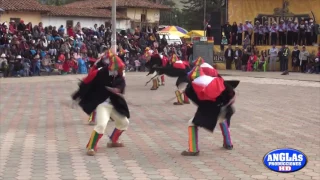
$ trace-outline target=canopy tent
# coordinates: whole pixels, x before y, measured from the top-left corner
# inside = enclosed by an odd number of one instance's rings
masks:
[[[171,31],[169,32],[174,31],[178,31],[184,34],[187,34],[189,32],[187,30],[178,26],[169,26],[161,30],[161,32],[166,32]]]
[[[204,31],[202,30],[191,30],[193,31],[189,31],[185,36],[182,37],[184,38],[188,38],[195,37],[199,36],[200,37],[204,36]]]
[[[161,34],[166,34],[175,35],[181,37],[185,36],[188,31],[178,26],[169,26],[165,28],[158,32],[161,36]]]
[[[182,37],[186,35],[187,34],[184,34],[178,31],[159,31],[158,34],[161,35],[165,35],[170,34],[171,35],[175,35],[181,38]]]

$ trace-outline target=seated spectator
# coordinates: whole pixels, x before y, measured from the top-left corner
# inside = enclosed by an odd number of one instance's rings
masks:
[[[252,54],[249,58],[249,59],[247,63],[247,71],[253,71],[253,66],[256,62],[257,61],[257,57],[256,54]]]
[[[40,73],[41,65],[40,56],[38,53],[33,59],[33,73],[34,77],[36,75],[40,76],[41,75]]]
[[[87,74],[88,73],[86,64],[84,60],[80,57],[80,58],[77,59],[78,68],[77,72],[80,74]]]
[[[3,53],[0,57],[0,70],[3,74],[5,78],[6,77],[8,73],[8,62],[6,58],[6,55],[4,54]]]
[[[42,66],[48,74],[49,75],[52,70],[51,69],[52,62],[49,54],[46,54],[44,58],[43,58],[41,62],[42,64]]]
[[[31,64],[30,60],[25,58],[23,61],[23,76],[26,77],[30,76],[30,72]]]
[[[13,73],[15,77],[21,77],[23,74],[22,58],[20,55],[18,55],[15,60],[14,69],[13,68]]]

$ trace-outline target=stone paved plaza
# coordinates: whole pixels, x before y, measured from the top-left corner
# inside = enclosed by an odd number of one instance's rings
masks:
[[[147,80],[146,73],[128,73],[126,96],[131,112],[130,126],[120,139],[126,144],[124,148],[110,149],[105,146],[109,136],[103,136],[98,146],[98,152],[95,157],[87,156],[85,148],[93,128],[87,122],[88,117],[79,108],[71,109],[70,94],[77,88],[77,79],[83,77],[78,75],[20,78],[0,79],[0,179],[5,180],[25,179],[36,180],[72,180],[135,179],[139,180],[150,179],[178,179],[237,180],[266,179],[275,180],[286,179],[290,180],[301,179],[320,179],[320,75],[292,74],[288,76],[281,76],[277,73],[256,73],[260,77],[265,76],[270,78],[253,78],[254,74],[238,72],[229,72],[233,75],[225,76],[226,79],[240,79],[241,83],[237,89],[236,112],[231,122],[231,132],[235,150],[229,151],[222,149],[222,136],[219,127],[211,134],[200,128],[199,135],[199,143],[201,154],[197,157],[184,157],[179,154],[187,148],[187,122],[195,112],[195,105],[173,106],[174,88],[175,79],[167,78],[166,86],[162,87],[157,91],[150,91],[150,86],[144,86]],[[270,171],[262,163],[263,156],[271,150],[286,147],[294,148],[300,150],[308,156],[308,164],[303,170],[294,173],[284,174]],[[114,123],[110,122],[107,131],[110,134],[114,127]],[[230,73],[224,70],[222,74]],[[304,81],[289,80],[298,79]]]

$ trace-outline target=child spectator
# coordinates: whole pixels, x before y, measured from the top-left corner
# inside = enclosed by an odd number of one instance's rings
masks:
[[[24,59],[23,62],[23,71],[24,71],[23,75],[24,77],[28,77],[30,74],[31,63],[29,59]]]
[[[134,62],[135,64],[135,68],[136,72],[138,72],[140,68],[141,64],[139,60],[137,58]]]

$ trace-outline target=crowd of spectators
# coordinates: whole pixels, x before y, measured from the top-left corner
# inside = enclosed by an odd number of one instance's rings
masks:
[[[230,44],[235,45],[242,45],[247,46],[248,44],[259,45],[308,45],[306,46],[317,44],[317,37],[320,33],[320,29],[319,24],[315,24],[314,19],[306,19],[299,22],[297,20],[293,21],[289,20],[285,21],[281,19],[279,23],[272,21],[270,25],[268,21],[262,22],[258,20],[253,23],[249,20],[246,20],[245,23],[239,23],[233,22],[232,26],[229,22],[222,26],[222,31],[226,40],[227,40],[224,45]]]
[[[78,73],[83,74],[87,73],[90,64],[94,63],[102,52],[110,48],[111,42],[111,27],[104,27],[104,25],[99,26],[95,24],[91,27],[82,27],[79,21],[74,27],[70,26],[66,28],[62,25],[59,27],[49,26],[45,27],[41,22],[34,26],[30,23],[26,23],[22,20],[18,23],[12,21],[9,23],[0,23],[0,70],[4,77],[10,77],[33,76],[41,75],[41,72],[46,72],[49,74],[53,71],[59,72],[59,74]],[[145,61],[143,57],[145,47],[156,48],[168,55],[173,50],[182,58],[187,58],[187,47],[185,43],[181,44],[168,44],[167,40],[165,36],[161,37],[159,36],[157,27],[141,27],[137,26],[134,30],[123,30],[117,33],[117,44],[118,54],[123,61],[127,64],[128,70],[144,70]]]
[[[288,74],[288,67],[290,63],[292,66],[292,71],[296,72],[307,73],[314,73],[319,74],[320,70],[320,47],[318,47],[318,52],[309,52],[306,46],[302,46],[300,50],[298,45],[295,45],[293,51],[291,52],[287,45],[283,45],[279,50],[274,44],[270,49],[266,50],[260,51],[254,46],[248,46],[245,50],[237,46],[233,50],[231,45],[228,45],[228,48],[224,51],[224,56],[226,60],[226,68],[230,70],[233,62],[237,70],[248,71],[276,71],[276,62],[280,62],[280,71],[284,72],[284,74]],[[288,62],[291,61],[291,63]]]

